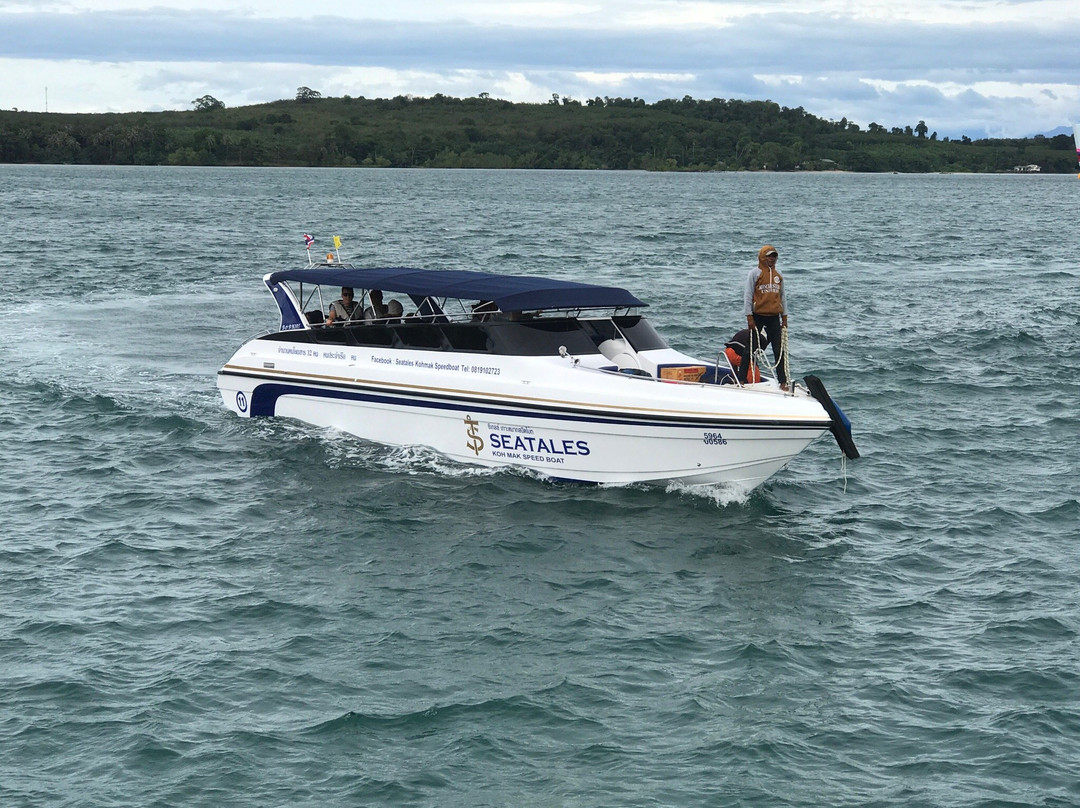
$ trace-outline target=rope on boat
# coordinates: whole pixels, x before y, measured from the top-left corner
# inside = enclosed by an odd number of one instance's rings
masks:
[[[788,330],[786,326],[781,327],[780,355],[776,362],[770,362],[763,348],[757,344],[756,333],[752,332],[751,339],[753,347],[752,352],[759,367],[768,369],[777,378],[777,370],[782,363],[785,378],[788,380],[789,389],[793,391],[794,387],[789,369],[788,354]]]
[[[781,355],[780,360],[783,364],[784,376],[790,388],[794,389],[789,369],[788,354],[788,330],[786,326],[782,326],[781,331]]]

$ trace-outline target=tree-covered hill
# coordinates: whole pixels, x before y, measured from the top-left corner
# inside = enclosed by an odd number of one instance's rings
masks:
[[[1070,173],[1076,170],[1074,146],[1069,136],[979,140],[938,138],[921,120],[912,126],[887,128],[874,122],[865,130],[846,120],[830,121],[767,101],[683,98],[647,104],[640,99],[596,98],[584,102],[555,96],[546,104],[517,103],[481,97],[324,98],[308,88],[300,88],[296,99],[230,109],[209,95],[195,101],[193,111],[110,114],[67,114],[0,111],[0,162],[158,165],[339,166],[687,170],[845,170],[871,172],[1004,172],[1035,164],[1043,172]]]

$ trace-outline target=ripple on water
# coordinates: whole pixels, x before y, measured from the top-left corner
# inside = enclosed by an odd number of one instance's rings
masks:
[[[9,468],[0,492],[5,537],[0,554],[0,803],[26,806],[164,804],[297,805],[1070,805],[1080,802],[1074,764],[1080,757],[1076,460],[1077,272],[1059,248],[1065,186],[1050,178],[934,176],[245,170],[138,168],[0,166],[9,222],[41,260],[14,262],[0,301],[22,315],[1,321],[5,375],[0,411]],[[845,465],[826,437],[760,489],[566,485],[518,470],[466,467],[419,448],[387,448],[293,422],[236,419],[221,406],[213,375],[235,346],[276,322],[260,274],[293,254],[299,232],[340,233],[362,264],[504,269],[626,286],[650,303],[654,323],[677,347],[706,358],[742,324],[741,285],[762,241],[780,244],[793,312],[789,345],[796,375],[818,374],[852,419],[862,459]],[[78,292],[60,325],[48,318],[52,298],[41,293],[41,277],[61,277]],[[1040,285],[1038,313],[1020,276]]]

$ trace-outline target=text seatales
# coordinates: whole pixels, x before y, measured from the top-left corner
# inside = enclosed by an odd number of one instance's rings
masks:
[[[528,435],[489,433],[490,448],[507,451],[526,452],[535,454],[588,456],[591,452],[587,440],[577,440],[539,437]]]

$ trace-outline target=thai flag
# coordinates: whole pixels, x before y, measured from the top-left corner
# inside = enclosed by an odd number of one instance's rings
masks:
[[[310,249],[314,241],[313,235],[304,233],[304,237],[306,249]]]

